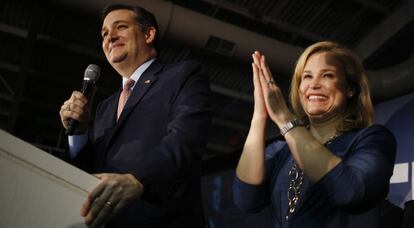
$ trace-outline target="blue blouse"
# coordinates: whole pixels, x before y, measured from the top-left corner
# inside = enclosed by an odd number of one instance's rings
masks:
[[[282,141],[276,141],[267,146],[265,151],[266,169],[266,181],[261,185],[251,185],[243,182],[236,177],[233,184],[233,195],[235,203],[241,210],[252,213],[261,211],[265,207],[270,205],[274,226],[278,228],[292,228],[315,227],[338,228],[379,227],[379,209],[377,205],[383,201],[388,193],[390,176],[392,176],[396,153],[396,141],[392,133],[382,125],[373,125],[367,128],[352,131],[339,136],[325,146],[332,152],[343,159],[341,163],[331,170],[316,183],[311,183],[305,175],[298,204],[293,215],[286,221],[288,206],[287,192],[288,186],[288,173],[294,163],[287,144]]]

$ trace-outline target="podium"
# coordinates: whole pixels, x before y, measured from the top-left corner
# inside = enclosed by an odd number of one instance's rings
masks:
[[[11,227],[16,228],[36,227],[43,228],[74,228],[87,227],[84,223],[79,211],[88,193],[99,183],[99,179],[53,156],[19,139],[0,129],[0,228],[7,228]]]

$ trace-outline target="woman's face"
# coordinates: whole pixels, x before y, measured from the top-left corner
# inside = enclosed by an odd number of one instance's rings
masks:
[[[347,104],[347,98],[352,96],[353,92],[346,82],[344,69],[341,63],[330,54],[325,52],[322,52],[311,55],[305,65],[299,88],[300,99],[303,109],[311,122],[315,123],[320,122],[325,122],[340,116]]]

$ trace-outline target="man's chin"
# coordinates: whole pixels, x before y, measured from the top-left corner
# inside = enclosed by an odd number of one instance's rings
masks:
[[[113,64],[119,63],[123,62],[126,58],[126,55],[121,55],[123,56],[117,56],[111,57],[110,63],[111,62]]]

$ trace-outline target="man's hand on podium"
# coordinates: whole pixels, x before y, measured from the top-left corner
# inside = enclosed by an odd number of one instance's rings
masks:
[[[85,223],[92,227],[98,227],[102,225],[114,216],[119,210],[132,201],[139,198],[142,194],[144,190],[143,186],[132,174],[123,174],[104,173],[94,175],[100,179],[101,179],[101,183],[91,192],[89,194],[80,211],[81,215],[85,218]]]

